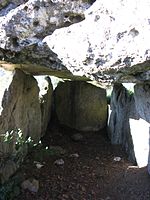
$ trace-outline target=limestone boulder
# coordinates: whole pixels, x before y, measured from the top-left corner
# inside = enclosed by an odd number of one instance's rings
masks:
[[[82,131],[97,131],[105,127],[106,126],[107,116],[107,108],[106,91],[103,89],[90,84],[83,81],[67,81],[63,82],[60,82],[55,90],[55,98],[54,96],[55,107],[56,113],[60,124]]]
[[[77,0],[79,1],[57,0],[31,0],[27,1],[17,0],[13,1],[9,0],[5,0],[0,7],[0,66],[6,69],[13,70],[15,68],[19,68],[35,75],[49,74],[54,75],[56,71],[58,76],[64,76],[70,75],[66,68],[57,57],[57,56],[48,46],[43,40],[47,35],[51,35],[57,28],[65,27],[70,25],[81,21],[85,18],[84,14],[84,10],[88,8],[93,1],[86,0],[88,1]]]
[[[150,80],[150,51],[149,45],[150,23],[149,16],[150,0],[138,0],[134,1],[126,0],[117,0],[113,3],[109,0],[97,0],[85,13],[85,20],[79,23],[63,29],[57,30],[50,36],[44,39],[62,61],[65,66],[75,75],[81,76],[85,75],[90,78],[103,83],[103,84],[111,82],[141,82],[145,80]]]
[[[36,80],[30,75],[28,75],[19,70],[11,71],[6,71],[0,68],[0,153],[1,157],[0,162],[0,178],[2,183],[10,177],[14,172],[18,166],[18,160],[21,161],[27,152],[27,148],[26,144],[24,144],[26,140],[33,140],[34,144],[38,142],[41,136],[41,110],[39,100],[39,89]],[[7,165],[12,162],[14,164]],[[11,171],[10,169],[11,165],[12,167]],[[7,176],[3,175],[7,174]],[[11,162],[8,161],[11,160]]]
[[[104,84],[108,84],[114,82],[133,82],[137,83],[150,80],[150,56],[149,39],[150,29],[149,10],[150,4],[149,0],[137,0],[131,3],[131,0],[116,0],[114,4],[107,0],[98,0],[90,7],[94,1],[86,0],[71,1],[65,0],[55,0],[50,1],[44,0],[38,0],[20,1],[22,0],[10,1],[6,0],[1,7],[3,8],[0,12],[0,66],[8,69],[21,68],[26,71],[35,75],[49,74],[61,77],[68,77],[73,78],[72,74],[75,76],[86,77]]]
[[[39,94],[39,98],[41,110],[41,135],[42,137],[45,133],[49,122],[51,117],[52,98],[53,92],[53,88],[50,77],[46,76],[37,76],[35,77],[38,83],[39,89],[40,89]]]
[[[8,49],[15,52],[20,50],[26,46],[26,47],[39,42],[46,36],[51,34],[58,28],[64,27],[83,20],[84,18],[84,12],[90,5],[88,1],[84,1],[78,0],[79,1],[57,0],[53,0],[49,1],[45,0],[35,0],[23,1],[19,0],[18,3],[13,1],[15,5],[20,4],[21,5],[3,14],[0,18],[0,29],[1,33],[0,38],[1,44],[0,42],[0,47],[4,49]],[[8,5],[12,1],[7,1]]]

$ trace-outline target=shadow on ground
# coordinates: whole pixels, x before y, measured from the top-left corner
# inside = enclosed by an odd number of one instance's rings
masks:
[[[27,157],[20,171],[26,180],[32,177],[38,180],[40,185],[38,193],[32,193],[26,190],[23,190],[17,200],[150,200],[150,178],[148,175],[146,168],[138,168],[128,161],[126,155],[120,146],[112,146],[106,136],[106,130],[95,133],[80,133],[83,137],[78,141],[74,141],[72,135],[76,134],[76,131],[63,129],[55,129],[57,128],[47,131],[49,132],[45,138],[43,138],[43,147],[33,150]],[[64,163],[63,165],[58,165],[54,164],[57,159],[63,159]],[[35,161],[37,161],[44,165],[42,168],[38,169],[35,165]],[[114,161],[114,157],[119,157],[122,159],[118,162]],[[47,149],[47,151],[42,149]],[[57,147],[57,150],[54,148]]]

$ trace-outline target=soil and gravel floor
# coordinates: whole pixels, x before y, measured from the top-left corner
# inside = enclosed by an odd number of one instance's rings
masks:
[[[102,131],[98,133],[81,133],[84,138],[80,141],[76,142],[71,139],[71,135],[76,133],[73,131],[61,129],[62,130],[48,130],[52,133],[42,140],[45,146],[53,147],[57,146],[60,152],[50,151],[42,147],[42,151],[37,149],[31,152],[27,157],[20,172],[24,174],[24,179],[34,178],[39,181],[39,191],[36,193],[32,193],[27,190],[23,190],[17,200],[150,200],[150,178],[147,172],[146,168],[139,169],[136,167],[129,167],[134,165],[126,159],[128,158],[120,146],[111,146],[106,136],[106,131]],[[58,159],[63,159],[64,164],[59,166],[53,163]],[[44,165],[41,169],[37,169],[34,161],[37,161]],[[115,157],[121,157],[121,161],[117,162],[113,161]]]

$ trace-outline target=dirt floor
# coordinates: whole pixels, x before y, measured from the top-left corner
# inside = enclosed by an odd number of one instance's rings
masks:
[[[112,146],[106,136],[106,131],[102,131],[98,133],[81,133],[83,137],[78,140],[80,141],[74,141],[71,136],[75,131],[61,129],[53,131],[49,130],[50,133],[43,139],[44,147],[39,147],[30,153],[27,157],[21,169],[21,173],[23,174],[25,179],[33,178],[39,181],[39,189],[37,193],[33,193],[27,190],[23,190],[17,200],[150,200],[150,178],[145,167],[141,169],[134,167],[132,163],[127,160],[127,157],[123,150],[118,146]],[[63,159],[64,164],[58,165],[54,162],[59,159]],[[40,169],[36,168],[36,161],[44,165]],[[114,157],[120,157],[121,161],[114,161]],[[50,149],[45,148],[47,145]]]

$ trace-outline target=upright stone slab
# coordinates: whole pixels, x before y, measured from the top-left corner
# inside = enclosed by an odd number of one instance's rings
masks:
[[[139,167],[144,167],[148,165],[148,169],[150,174],[150,164],[149,148],[150,122],[150,85],[145,83],[135,85],[134,90],[134,94],[130,96],[128,91],[120,84],[115,84],[114,87],[111,99],[111,108],[112,110],[109,123],[109,131],[112,144],[121,144],[125,149],[129,157],[132,161],[136,161]]]
[[[135,95],[134,93],[135,99],[136,109],[139,115],[139,120],[136,125],[137,130],[137,134],[141,135],[141,136],[137,142],[137,163],[138,161],[141,165],[142,166],[146,166],[148,163],[148,171],[150,175],[150,84],[148,83],[142,83],[144,84],[139,84],[135,85]]]
[[[37,85],[37,81],[31,76],[26,74],[19,70],[14,71],[12,72],[6,71],[0,68],[0,152],[1,156],[0,165],[0,180],[2,183],[5,181],[14,173],[18,166],[18,161],[15,156],[18,156],[18,159],[22,160],[24,155],[23,154],[27,152],[26,145],[24,147],[25,152],[18,152],[22,146],[22,142],[26,141],[30,137],[35,143],[39,141],[41,134],[41,112],[39,100],[39,89]],[[18,146],[16,146],[16,142],[18,142]]]
[[[35,77],[38,82],[39,90],[40,88],[39,97],[41,109],[41,132],[42,136],[45,134],[47,127],[51,117],[51,112],[52,100],[53,88],[50,77],[48,76],[37,76]]]
[[[143,119],[149,123],[150,123],[150,84],[148,83],[144,83],[146,84],[136,84],[135,87],[135,95],[134,95],[135,97],[136,109],[142,119]]]
[[[126,88],[121,84],[115,84],[113,88],[113,92],[112,92],[110,108],[111,108],[111,113],[109,121],[109,135],[112,144],[121,144],[125,149],[128,155],[130,160],[135,161],[134,149],[133,144],[132,137],[130,131],[129,119],[130,115],[134,115],[135,117],[135,109],[134,100],[133,96],[128,93]]]
[[[107,108],[106,91],[103,89],[90,84],[83,81],[65,81],[67,82],[63,82],[59,83],[56,89],[55,94],[55,107],[59,122],[62,124],[81,131],[97,131],[105,127],[106,126],[107,118]]]

